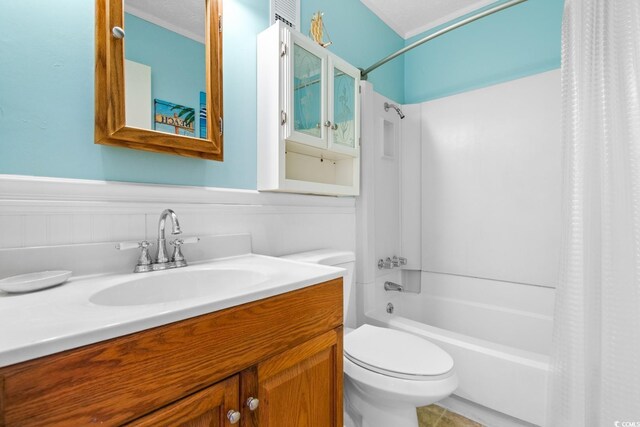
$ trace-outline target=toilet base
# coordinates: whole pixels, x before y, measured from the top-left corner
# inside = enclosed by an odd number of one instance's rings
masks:
[[[362,427],[362,418],[355,408],[349,406],[349,402],[345,395],[343,401],[344,405],[343,414],[343,421],[344,427]]]
[[[344,395],[345,427],[418,427],[418,421],[416,407],[410,404],[399,402],[390,402],[389,406],[378,401],[372,402],[355,386],[349,378],[345,376],[344,383]]]

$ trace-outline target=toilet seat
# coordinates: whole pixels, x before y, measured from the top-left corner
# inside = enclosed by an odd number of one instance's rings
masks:
[[[359,367],[390,377],[401,379],[417,381],[430,381],[443,379],[451,375],[454,365],[453,360],[449,354],[434,344],[420,337],[401,331],[364,324],[344,337],[344,354],[347,359]]]

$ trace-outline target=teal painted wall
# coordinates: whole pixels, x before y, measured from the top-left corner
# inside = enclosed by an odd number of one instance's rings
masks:
[[[409,52],[404,58],[405,86],[404,102],[417,103],[503,82],[554,69],[560,67],[561,31],[563,0],[531,0],[475,22],[437,38]],[[407,40],[408,44],[443,27],[442,26]],[[505,2],[499,1],[489,7]]]
[[[268,26],[268,0],[224,0],[225,28],[224,39],[225,161],[221,163],[97,145],[93,144],[94,100],[93,94],[94,42],[94,0],[60,0],[52,3],[35,0],[21,0],[3,4],[0,20],[0,159],[0,173],[57,177],[252,189],[256,187],[256,35]],[[327,28],[334,43],[331,50],[358,67],[364,67],[403,45],[403,41],[357,0],[302,0],[303,32],[307,32],[311,12],[320,9],[324,11]],[[372,76],[371,80],[379,92],[402,103],[404,93],[403,78],[405,66],[401,63],[392,65]]]
[[[93,120],[94,2],[90,0],[63,0],[43,3],[37,0],[4,3],[0,19],[0,114],[0,173],[58,177],[253,189],[256,185],[256,35],[268,26],[268,0],[224,0],[225,26],[224,42],[225,102],[225,159],[223,163],[149,153],[93,144]],[[413,103],[449,95],[557,68],[560,64],[560,30],[563,0],[530,0],[526,3],[457,30],[418,48],[372,73],[369,77],[377,91],[401,103]],[[319,9],[325,12],[325,23],[333,44],[329,49],[358,67],[365,67],[417,38],[405,42],[358,0],[301,0],[302,32],[307,33],[311,14]]]
[[[197,119],[200,105],[200,92],[206,90],[205,76],[206,72],[205,55],[205,45],[201,43],[129,14],[125,13],[126,42],[125,58],[151,67],[151,104],[155,98],[192,108],[196,111],[195,130],[195,135],[199,137],[199,124]],[[150,50],[149,46],[158,46]]]
[[[404,40],[397,33],[387,26],[359,0],[301,0],[301,16],[306,18],[302,18],[302,34],[308,34],[310,23],[310,18],[315,11],[322,10],[324,14],[324,22],[328,33],[333,43],[328,49],[357,67],[366,68],[386,56],[398,50],[404,46]],[[377,70],[369,76],[369,80],[374,86],[377,92],[400,103],[404,103],[404,61],[399,60]]]

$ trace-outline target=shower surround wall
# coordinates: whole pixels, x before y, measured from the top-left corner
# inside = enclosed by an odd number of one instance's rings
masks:
[[[532,367],[546,365],[551,344],[554,289],[558,280],[561,206],[560,73],[557,70],[421,104],[422,124],[422,286],[423,292],[422,321],[430,325],[531,353],[525,356],[526,364],[514,367],[502,378],[485,374],[480,364],[472,377],[462,375],[458,396],[536,424],[544,423],[546,386],[544,369],[538,370]],[[475,364],[474,359],[460,355],[459,360]],[[482,384],[494,391],[485,394]]]
[[[560,226],[561,152],[560,135],[560,72],[556,70],[424,103],[401,106],[407,118],[399,122],[400,142],[394,145],[395,159],[384,158],[384,134],[380,124],[396,115],[384,116],[383,97],[363,89],[363,190],[358,206],[359,280],[364,299],[361,320],[427,335],[456,359],[461,383],[454,396],[441,403],[471,418],[496,426],[544,424],[546,377],[551,342],[554,289],[557,281]],[[408,258],[407,270],[376,270],[375,260],[397,253]],[[421,294],[384,292],[384,280],[398,281]],[[388,301],[396,307],[394,317],[384,312]],[[417,286],[407,271],[421,271]]]
[[[377,260],[397,255],[401,257],[401,240],[398,232],[400,225],[400,163],[401,120],[393,109],[384,110],[384,103],[393,101],[377,93],[370,82],[364,81],[361,84],[361,189],[360,196],[356,198],[356,291],[358,307],[357,314],[358,325],[362,323],[364,313],[383,303],[378,295],[385,281],[400,282],[400,273],[399,269],[377,269]]]
[[[422,271],[491,279],[536,286],[555,287],[557,281],[560,234],[561,162],[560,121],[560,89],[559,70],[546,73],[422,104],[422,135],[423,147],[422,198],[423,202]]]

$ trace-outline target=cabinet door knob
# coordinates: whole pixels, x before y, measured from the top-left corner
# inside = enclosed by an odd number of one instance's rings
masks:
[[[125,31],[121,27],[115,26],[112,29],[112,36],[117,39],[123,39],[125,36]]]
[[[227,414],[227,417],[230,423],[232,424],[236,424],[240,420],[241,416],[240,412],[233,410],[229,410]]]
[[[325,127],[329,127],[330,128],[332,124],[331,121],[327,120],[328,121],[325,121],[324,125]]]
[[[253,397],[249,397],[246,402],[246,404],[250,411],[253,411],[257,409],[259,405],[259,399]]]

